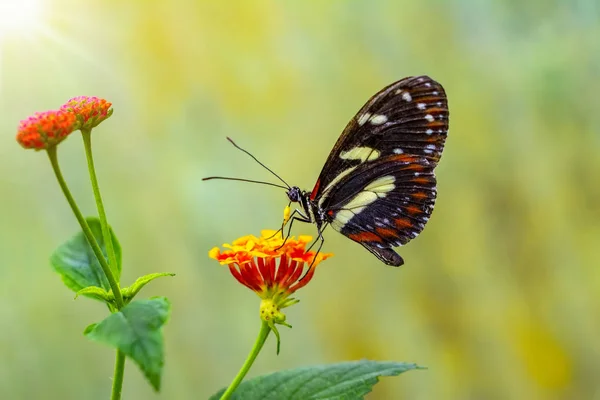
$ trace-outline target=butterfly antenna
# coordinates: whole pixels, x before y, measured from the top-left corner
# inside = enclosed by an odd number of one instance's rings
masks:
[[[289,186],[287,187],[269,182],[260,181],[241,178],[230,177],[212,176],[210,177],[202,178],[203,181],[211,180],[216,179],[227,180],[240,181],[245,182],[262,184],[276,187],[284,189],[289,189]]]
[[[290,189],[291,187],[277,174],[256,158],[256,157],[246,150],[237,145],[231,138],[227,137],[227,140],[231,142],[233,146],[250,156],[253,159],[260,165],[267,170],[276,177],[282,182],[286,185],[286,189]]]

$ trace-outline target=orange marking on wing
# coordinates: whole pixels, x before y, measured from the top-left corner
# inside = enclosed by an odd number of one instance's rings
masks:
[[[420,171],[424,170],[424,166],[420,164],[416,163],[412,163],[402,169],[404,170],[413,170]]]
[[[310,198],[312,200],[314,200],[316,196],[320,186],[320,178],[316,183],[311,193]]]
[[[422,200],[428,198],[428,197],[427,193],[423,192],[416,192],[411,195],[412,197],[418,200]]]
[[[416,161],[417,159],[417,157],[412,155],[404,154],[398,154],[400,155],[395,155],[390,157],[390,160],[393,161],[397,161],[410,163]]]
[[[447,111],[448,110],[444,108],[434,107],[430,107],[432,108],[428,108],[425,110],[429,113],[442,113]]]
[[[394,220],[395,224],[400,228],[407,228],[412,227],[412,225],[411,221],[406,218],[398,218]]]
[[[446,126],[445,122],[441,121],[434,121],[427,123],[426,126],[432,128],[442,128]]]
[[[417,177],[413,179],[410,181],[416,183],[421,184],[426,184],[430,183],[430,182],[429,178],[423,177]]]
[[[330,216],[333,216],[334,215],[334,211],[332,210],[330,210],[326,213]]]
[[[432,95],[434,96],[421,97],[417,99],[417,101],[418,103],[423,102],[427,103],[428,102],[437,102],[444,99],[444,97],[440,95]]]
[[[357,233],[348,235],[349,238],[358,242],[381,242],[383,241],[381,237],[380,237],[374,233],[370,232],[359,232],[361,233]]]
[[[382,228],[378,227],[377,229],[376,227],[376,232],[383,237],[394,238],[397,236],[397,232],[395,230],[387,228]]]
[[[419,207],[413,205],[405,207],[405,210],[410,214],[417,214],[422,212],[422,211]]]

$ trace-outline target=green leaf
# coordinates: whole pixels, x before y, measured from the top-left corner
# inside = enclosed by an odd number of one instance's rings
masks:
[[[151,299],[132,302],[119,311],[109,316],[98,324],[93,324],[87,327],[84,334],[92,340],[107,344],[120,350],[136,362],[154,389],[159,392],[164,358],[162,328],[168,319],[170,308],[170,302],[164,297],[156,297]]]
[[[75,292],[78,292],[87,287],[94,286],[102,288],[109,292],[110,287],[105,275],[83,232],[79,232],[66,242],[61,245],[55,250],[50,259],[51,264],[55,271],[61,275],[63,281],[67,287]],[[107,257],[105,243],[102,236],[100,222],[96,217],[89,217],[86,220],[106,259]],[[111,235],[117,259],[117,267],[110,266],[117,280],[119,280],[121,269],[121,247],[111,227]],[[89,294],[82,293],[89,297],[98,298]]]
[[[232,395],[231,399],[271,399],[275,400],[302,399],[362,399],[364,395],[370,392],[381,376],[395,376],[409,370],[423,368],[413,364],[394,362],[382,362],[366,360],[319,366],[306,367],[276,372],[271,374],[258,377],[243,382]],[[222,389],[209,399],[218,400],[226,389]]]
[[[84,331],[83,334],[87,336],[91,331],[93,331],[98,324],[94,323],[87,326]]]
[[[114,301],[114,297],[111,291],[109,294],[105,289],[95,286],[90,286],[77,291],[75,298],[81,295],[85,295],[89,297],[94,298],[107,303]]]
[[[152,273],[154,274],[149,274],[141,277],[136,280],[132,285],[126,288],[122,289],[123,296],[126,300],[130,300],[134,298],[137,294],[146,284],[155,279],[161,277],[170,276],[174,276],[174,273]]]

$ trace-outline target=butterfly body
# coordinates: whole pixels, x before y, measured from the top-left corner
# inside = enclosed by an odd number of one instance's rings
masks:
[[[404,245],[422,231],[432,212],[437,194],[434,170],[441,156],[448,129],[448,109],[446,96],[443,87],[428,76],[405,78],[386,87],[373,96],[347,125],[331,152],[312,191],[303,191],[296,187],[289,188],[287,192],[289,200],[301,204],[293,219],[317,224],[320,239],[322,231],[328,224],[347,237],[359,243],[386,264],[396,266],[402,265],[404,261],[391,247]]]

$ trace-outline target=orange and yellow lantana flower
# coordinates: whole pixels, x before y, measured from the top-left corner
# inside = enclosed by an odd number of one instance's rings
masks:
[[[71,113],[60,110],[51,110],[53,111],[38,112],[26,119],[21,121],[19,125],[16,137],[17,142],[23,147],[27,149],[44,150],[55,146],[63,140],[76,129],[76,116]]]
[[[263,230],[260,237],[252,235],[245,236],[236,240],[231,244],[223,244],[224,250],[216,247],[209,251],[209,257],[215,259],[222,265],[228,265],[231,274],[241,283],[256,293],[262,299],[260,313],[263,320],[272,323],[285,324],[285,316],[280,310],[299,301],[288,297],[310,282],[319,263],[334,254],[309,251],[305,247],[313,238],[309,236],[289,237],[286,241],[281,235],[271,230]]]

